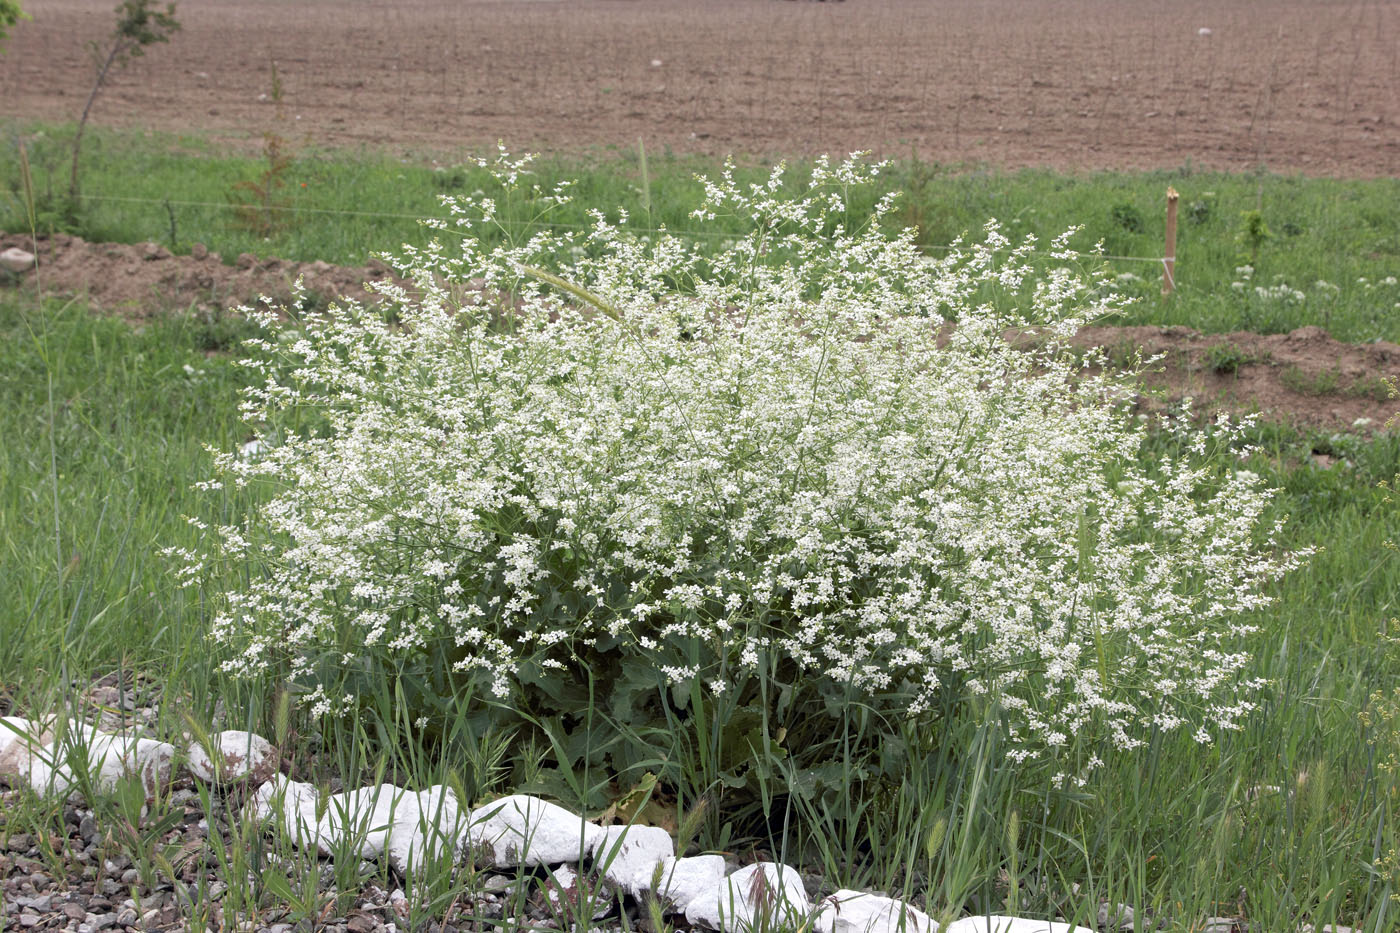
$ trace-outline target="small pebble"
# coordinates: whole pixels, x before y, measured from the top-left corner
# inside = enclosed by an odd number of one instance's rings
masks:
[[[515,880],[509,876],[498,874],[491,874],[486,880],[482,886],[482,890],[488,893],[500,893],[513,889],[515,885]]]

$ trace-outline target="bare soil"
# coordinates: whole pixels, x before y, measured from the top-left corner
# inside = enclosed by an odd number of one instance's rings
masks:
[[[39,267],[13,282],[33,292],[40,288],[48,295],[79,295],[97,310],[138,322],[155,314],[186,310],[225,310],[256,302],[264,296],[284,305],[292,299],[293,285],[300,279],[307,297],[316,305],[337,297],[363,301],[371,297],[364,284],[393,279],[391,267],[377,260],[360,267],[334,266],[325,262],[295,262],[246,254],[225,258],[197,243],[189,255],[175,255],[159,244],[90,243],[75,236],[59,234],[37,239]],[[13,246],[33,253],[36,242],[27,234],[0,234],[0,251]]]
[[[1112,361],[1125,362],[1140,350],[1144,359],[1161,357],[1144,369],[1141,406],[1155,410],[1189,396],[1204,415],[1222,409],[1237,415],[1257,413],[1262,421],[1287,423],[1302,428],[1369,434],[1384,428],[1400,408],[1400,401],[1391,397],[1390,387],[1400,375],[1400,345],[1384,342],[1353,344],[1338,342],[1320,327],[1306,326],[1285,334],[1262,335],[1248,332],[1205,335],[1184,326],[1086,327],[1073,341],[1079,347],[1104,347]]]
[[[1125,367],[1139,351],[1144,358],[1161,357],[1144,371],[1143,408],[1153,409],[1189,396],[1205,411],[1223,408],[1235,413],[1258,412],[1263,419],[1330,431],[1376,431],[1400,409],[1400,400],[1391,400],[1388,383],[1400,378],[1400,345],[1382,342],[1356,345],[1338,342],[1319,327],[1305,327],[1287,334],[1267,335],[1244,333],[1205,335],[1184,327],[1088,327],[1075,338],[1077,347],[1104,347],[1111,363]],[[60,235],[38,241],[41,279],[32,270],[7,285],[33,291],[41,281],[46,294],[79,294],[96,310],[140,322],[157,313],[232,308],[267,296],[281,303],[289,302],[293,283],[301,278],[314,305],[337,298],[369,299],[364,283],[393,278],[389,267],[379,262],[365,267],[337,267],[324,262],[298,263],[243,255],[230,264],[196,246],[195,255],[173,255],[159,244],[93,244],[72,236]],[[34,243],[26,236],[0,234],[0,248],[33,249]]]
[[[389,4],[352,0],[222,0],[178,5],[183,31],[118,73],[93,112],[97,124],[179,132],[202,131],[253,144],[273,119],[270,64],[275,60],[299,143],[439,150],[488,146],[503,138],[514,150],[580,151],[609,146],[705,154],[797,155],[867,149],[949,163],[1087,170],[1195,166],[1368,177],[1400,174],[1400,5],[1386,0],[1180,0],[850,0],[841,4],[758,0],[405,0]],[[32,21],[18,26],[0,63],[0,99],[11,119],[76,120],[91,84],[90,43],[113,28],[112,0],[31,0]]]

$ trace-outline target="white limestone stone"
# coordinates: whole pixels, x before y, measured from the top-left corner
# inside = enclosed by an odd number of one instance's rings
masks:
[[[578,889],[578,873],[566,865],[561,865],[551,870],[545,886],[545,893],[551,908],[557,912],[567,911],[576,901]]]
[[[550,870],[544,889],[550,906],[569,925],[577,929],[580,914],[587,910],[592,921],[602,920],[611,913],[614,903],[614,893],[607,885],[591,882],[566,865],[561,865]]]
[[[852,890],[843,889],[824,899],[814,921],[816,933],[936,933],[937,925],[928,915],[898,900]]]
[[[674,858],[675,852],[673,840],[666,831],[657,827],[638,825],[606,826],[596,837],[590,853],[596,865],[603,870],[605,879],[636,898],[651,889],[653,876],[657,867],[665,859]]]
[[[242,731],[228,730],[209,737],[211,748],[207,750],[197,741],[191,744],[188,751],[188,769],[193,776],[202,781],[230,785],[246,782],[260,784],[270,779],[277,771],[279,762],[277,751],[271,743],[257,734]]]
[[[329,854],[329,846],[322,846],[321,831],[317,816],[319,793],[313,784],[293,781],[279,774],[256,790],[252,802],[254,816],[260,820],[272,819],[283,834],[305,851],[315,847],[324,854]]]
[[[93,787],[103,791],[111,791],[125,776],[139,776],[148,796],[154,795],[158,789],[169,783],[175,751],[173,745],[149,739],[126,737],[93,731],[86,734],[69,735],[61,747],[53,745],[30,749],[27,778],[32,788],[39,794],[66,794],[78,783],[70,769],[70,762],[77,760],[85,761]]]
[[[1095,931],[1061,922],[1015,918],[997,915],[983,915],[963,918],[947,926],[942,933],[1095,933]]]
[[[52,742],[52,735],[39,723],[19,717],[0,717],[0,776],[17,778],[29,775],[31,757],[34,751],[39,750]]]
[[[554,865],[579,861],[581,855],[591,851],[602,829],[562,807],[528,795],[511,795],[481,806],[471,812],[470,843],[473,850],[480,853],[495,867]]]
[[[667,912],[684,913],[695,900],[720,888],[724,880],[726,867],[722,856],[710,854],[683,858],[666,858],[661,861],[662,870],[660,886],[655,893],[667,903]]]
[[[414,873],[428,861],[448,855],[454,857],[466,848],[467,822],[452,789],[440,784],[416,793],[388,784],[361,788],[328,797],[321,806],[318,790],[312,785],[289,780],[280,774],[256,790],[253,799],[254,816],[260,819],[273,818],[281,832],[304,850],[316,849],[321,855],[377,859],[387,854],[391,865],[402,874]]]
[[[254,439],[239,446],[239,455],[241,460],[248,461],[257,461],[262,459],[267,453],[269,449],[267,444],[262,439]]]
[[[0,265],[11,272],[20,273],[27,271],[35,265],[35,255],[17,247],[10,247],[0,252]]]
[[[729,933],[747,933],[757,927],[796,926],[810,909],[798,871],[790,866],[768,862],[760,862],[737,870],[712,891],[693,900],[685,911],[686,921]]]
[[[406,791],[390,784],[360,788],[327,797],[321,818],[316,821],[316,837],[323,853],[331,855],[331,850],[349,851],[364,859],[377,859],[388,849],[397,811],[402,807],[406,810],[405,799],[411,795]]]
[[[434,862],[450,854],[454,856],[466,847],[467,834],[466,820],[453,790],[445,785],[435,785],[427,790],[405,795],[394,809],[392,825],[388,837],[387,850],[391,864],[400,874],[411,875],[427,864]]]

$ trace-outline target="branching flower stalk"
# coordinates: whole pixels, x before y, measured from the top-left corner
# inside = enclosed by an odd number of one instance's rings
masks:
[[[886,233],[892,195],[862,230],[844,228],[845,194],[883,168],[857,160],[818,163],[796,195],[782,166],[763,184],[740,186],[729,170],[709,182],[694,218],[747,217],[751,231],[718,250],[666,234],[645,242],[599,212],[586,233],[537,232],[526,241],[488,247],[478,237],[497,217],[492,197],[449,198],[438,242],[400,258],[423,297],[383,286],[402,324],[354,303],[336,306],[303,329],[253,341],[265,380],[245,401],[247,420],[266,432],[269,450],[260,461],[220,452],[209,488],[269,481],[277,491],[245,525],[208,529],[206,550],[181,554],[191,584],[224,561],[263,563],[244,589],[224,593],[212,634],[233,674],[256,676],[283,649],[322,713],[354,705],[325,678],[328,668],[445,652],[456,671],[506,698],[520,675],[578,677],[592,651],[643,652],[676,684],[699,682],[718,695],[769,657],[875,694],[899,693],[911,714],[973,696],[1003,720],[1014,758],[1037,756],[1089,735],[1131,750],[1151,731],[1235,729],[1253,708],[1244,642],[1268,585],[1305,556],[1283,551],[1258,478],[1218,462],[1239,449],[1239,425],[1179,426],[1190,453],[1144,465],[1140,453],[1149,427],[1133,413],[1128,375],[1067,352],[1067,338],[1114,305],[1063,236],[1052,243],[1047,267],[1031,239],[1013,247],[995,225],[932,263],[919,254],[912,231]],[[527,161],[496,160],[503,185],[518,185]],[[533,194],[540,205],[568,198],[562,189]]]

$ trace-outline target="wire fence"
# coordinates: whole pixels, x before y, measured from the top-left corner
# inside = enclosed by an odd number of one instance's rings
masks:
[[[84,193],[79,196],[86,201],[139,204],[166,208],[181,207],[235,211],[246,208],[241,205],[226,202],[174,199],[158,199],[129,196]],[[257,209],[290,214],[338,215],[349,217],[420,221],[425,217],[421,214],[309,207],[271,204],[259,205]],[[636,235],[668,235],[686,239],[734,239],[736,235],[727,232],[632,226],[621,228]],[[591,224],[537,220],[520,221],[503,218],[493,218],[493,223],[504,226],[574,230],[593,229]],[[1169,258],[1093,253],[1094,258],[1115,261],[1149,263],[1162,266],[1170,273]],[[941,244],[921,244],[920,249],[931,252],[948,252],[960,247],[956,243]],[[1030,250],[1033,255],[1053,255],[1042,250]],[[993,252],[1010,252],[1014,247],[1007,247]]]

